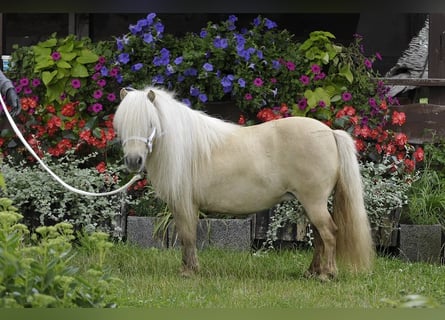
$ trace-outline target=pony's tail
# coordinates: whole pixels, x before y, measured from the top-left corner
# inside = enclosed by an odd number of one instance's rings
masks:
[[[365,271],[371,268],[375,254],[369,220],[365,208],[363,194],[363,188],[359,165],[356,154],[356,150],[354,142],[350,135],[342,130],[334,130],[334,135],[336,140],[340,161],[340,168],[339,177],[334,194],[334,203],[333,218],[338,228],[337,235],[337,244],[336,249],[338,260],[355,271]]]

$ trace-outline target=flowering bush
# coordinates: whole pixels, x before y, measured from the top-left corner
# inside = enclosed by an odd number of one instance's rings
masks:
[[[89,39],[77,40],[72,35],[62,39],[58,39],[53,34],[49,39],[31,47],[17,48],[13,55],[14,66],[9,73],[21,98],[23,111],[16,119],[24,134],[26,139],[40,157],[45,151],[56,157],[62,156],[69,150],[74,149],[80,154],[87,154],[94,151],[101,151],[103,156],[93,162],[98,165],[98,170],[104,170],[105,153],[107,145],[115,136],[112,126],[112,119],[117,98],[116,94],[121,77],[119,68],[111,63],[112,52],[110,44],[105,42],[93,45]],[[16,136],[12,132],[0,138],[0,146],[4,154],[11,154],[19,160],[25,158],[30,161],[34,161],[17,140]]]
[[[293,78],[283,79],[289,70],[293,70],[293,65],[290,61],[298,58],[295,44],[292,40],[292,35],[286,30],[278,30],[275,22],[259,16],[254,19],[250,27],[239,29],[236,25],[237,17],[232,15],[225,21],[218,24],[210,22],[197,33],[188,33],[182,38],[175,38],[165,33],[162,23],[152,12],[144,19],[139,20],[135,25],[130,25],[130,32],[117,40],[118,55],[117,59],[123,71],[125,83],[138,87],[149,85],[161,85],[175,91],[185,103],[196,108],[202,108],[206,102],[228,99],[235,100],[240,109],[247,112],[256,112],[263,106],[278,103],[293,95],[291,87],[299,80]]]

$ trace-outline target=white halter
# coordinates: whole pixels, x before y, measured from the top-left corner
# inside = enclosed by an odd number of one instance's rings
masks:
[[[153,152],[152,151],[153,145],[153,141],[156,135],[156,128],[154,127],[152,131],[152,132],[148,138],[144,138],[139,136],[131,136],[124,140],[122,144],[124,146],[128,141],[135,140],[141,141],[145,143],[147,147],[149,153]]]

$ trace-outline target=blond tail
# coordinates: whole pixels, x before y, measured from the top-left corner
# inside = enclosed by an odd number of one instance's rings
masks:
[[[354,141],[348,133],[342,130],[335,130],[334,133],[337,144],[340,160],[340,170],[339,179],[336,186],[334,198],[334,207],[333,218],[338,228],[337,237],[337,256],[340,262],[344,263],[355,271],[362,271],[369,270],[372,265],[375,253],[371,232],[370,225],[365,208],[363,196],[363,188],[358,160],[357,159]]]

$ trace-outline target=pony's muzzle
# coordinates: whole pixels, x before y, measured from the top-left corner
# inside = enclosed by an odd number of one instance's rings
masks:
[[[138,172],[142,171],[144,163],[144,159],[142,156],[138,155],[133,155],[135,156],[126,156],[124,159],[125,164],[129,171],[134,172]]]

